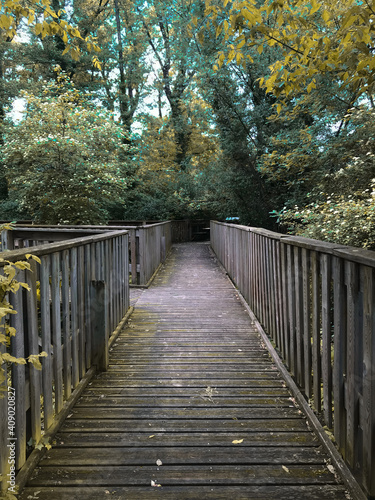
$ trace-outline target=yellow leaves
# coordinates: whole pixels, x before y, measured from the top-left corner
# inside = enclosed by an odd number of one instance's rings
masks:
[[[4,29],[7,31],[8,31],[12,24],[13,20],[12,18],[4,14],[0,16],[0,28]]]
[[[324,10],[322,14],[322,16],[323,20],[327,23],[329,21],[330,17],[330,13],[326,10]]]
[[[368,61],[365,59],[363,60],[358,63],[356,71],[359,72],[363,70],[368,64]]]
[[[311,9],[309,14],[312,16],[314,14],[319,10],[322,4],[317,3],[316,0],[311,0]]]
[[[13,364],[24,365],[26,364],[26,360],[23,358],[17,358],[13,356],[12,357],[9,353],[5,353],[1,354],[0,352],[0,365],[4,362],[15,363]]]
[[[42,368],[42,366],[40,362],[40,358],[42,357],[46,357],[49,355],[44,351],[43,350],[40,354],[32,355],[30,355],[27,359],[27,361],[33,365],[37,370],[41,370]]]
[[[38,263],[41,264],[41,259],[40,261],[39,257],[36,256],[31,254],[26,254],[26,259],[28,259],[29,261],[30,258],[34,260]]]
[[[240,444],[245,440],[243,439],[239,439],[238,440],[234,440],[233,439],[232,444]]]
[[[309,93],[314,89],[316,88],[316,82],[314,78],[309,84],[307,87],[307,92]]]
[[[243,16],[248,22],[247,24],[250,26],[254,26],[258,23],[261,23],[262,21],[261,15],[258,9],[255,9],[254,6],[251,10],[247,8],[241,10],[242,17]]]
[[[92,59],[92,63],[94,67],[100,70],[102,66],[101,67],[101,63],[99,59],[95,56],[93,56]]]
[[[245,37],[242,37],[242,38],[238,44],[237,45],[237,50],[241,49],[246,44],[246,40]]]

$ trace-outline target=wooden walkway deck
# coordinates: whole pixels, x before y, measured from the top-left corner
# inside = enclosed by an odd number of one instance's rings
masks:
[[[151,287],[140,294],[130,322],[121,334],[112,350],[110,370],[94,379],[76,405],[57,437],[56,443],[35,471],[20,499],[86,500],[211,499],[346,499],[350,498],[332,472],[328,457],[307,425],[306,419],[294,402],[234,289],[209,252],[206,244],[183,244],[174,247],[171,256]]]

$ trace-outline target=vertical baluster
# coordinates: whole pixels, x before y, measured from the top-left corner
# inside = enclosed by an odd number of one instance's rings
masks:
[[[312,286],[312,337],[313,341],[312,346],[312,358],[313,380],[314,407],[319,413],[321,410],[321,351],[320,318],[321,304],[320,299],[319,258],[317,253],[314,250],[311,254]]]
[[[15,401],[15,426],[14,430],[15,446],[15,452],[16,470],[20,469],[24,464],[26,460],[26,399],[27,395],[25,389],[25,365],[12,363],[12,387],[14,391]],[[23,290],[21,287],[15,294],[11,293],[9,297],[9,301],[17,314],[10,314],[10,326],[16,329],[16,333],[11,342],[11,355],[17,358],[25,358],[25,335],[23,305]],[[25,282],[25,271],[19,271],[16,279],[20,282]]]
[[[72,341],[71,345],[72,347],[72,384],[74,389],[78,385],[80,377],[79,376],[79,333],[78,310],[78,276],[77,278],[78,269],[77,248],[75,247],[71,249],[70,283],[71,297],[71,319]]]
[[[53,417],[52,389],[53,377],[53,358],[51,340],[51,309],[50,278],[50,255],[46,255],[41,258],[40,288],[41,312],[42,349],[47,353],[47,357],[42,359],[43,373],[42,371],[43,387],[44,423],[44,429],[47,430],[52,423]]]
[[[309,399],[312,397],[312,362],[311,339],[311,308],[310,303],[311,299],[310,295],[311,291],[310,278],[309,250],[305,249],[302,249],[302,264],[303,284],[302,282],[303,290],[303,321],[304,325],[303,330],[304,373],[304,389],[306,394]]]
[[[57,252],[52,254],[51,292],[52,306],[52,331],[53,353],[53,366],[54,378],[55,400],[55,411],[57,414],[61,411],[63,404],[63,372],[62,355],[61,332],[61,313],[60,290],[60,256]]]
[[[333,423],[332,416],[332,375],[331,352],[331,346],[332,342],[331,335],[331,265],[330,256],[322,253],[321,258],[322,299],[322,370],[323,392],[323,406],[325,422],[330,429]]]
[[[71,324],[70,319],[70,296],[69,289],[70,291],[69,279],[70,275],[69,262],[69,251],[65,249],[62,253],[62,287],[61,291],[62,295],[62,321],[63,350],[64,397],[67,401],[71,394],[72,379],[71,364],[71,332],[70,328]]]

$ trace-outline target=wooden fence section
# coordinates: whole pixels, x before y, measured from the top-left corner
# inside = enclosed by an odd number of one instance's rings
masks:
[[[368,495],[375,498],[375,282],[374,277],[375,253],[299,237],[285,236],[265,230],[215,222],[211,222],[211,245],[217,256],[276,345],[291,373],[317,412],[321,412],[327,426],[333,429],[334,437],[343,456]]]
[[[96,234],[100,231],[104,231],[127,230],[129,234],[129,270],[131,277],[131,283],[135,285],[144,286],[148,283],[160,264],[164,262],[165,258],[171,247],[172,243],[171,221],[135,226],[131,225],[127,226],[104,226],[100,225],[96,226],[48,226],[34,225],[26,227],[21,227],[17,226],[11,231],[3,231],[1,244],[3,249],[9,249],[30,247],[38,244],[66,240],[78,234],[85,236],[91,234]]]
[[[15,473],[24,465],[28,454],[60,415],[64,405],[92,365],[100,369],[106,368],[109,337],[129,309],[128,240],[128,232],[123,230],[96,234],[45,245],[34,246],[30,251],[41,260],[41,265],[31,260],[32,272],[22,271],[17,276],[17,280],[28,283],[30,291],[22,289],[8,297],[18,314],[11,314],[7,320],[18,332],[12,340],[9,352],[16,357],[25,357],[45,351],[48,355],[42,359],[42,370],[38,371],[31,365],[12,365],[12,370],[8,372],[8,397],[0,399],[0,473],[2,477],[2,489],[7,490]],[[30,248],[0,253],[0,257],[12,262],[24,260]],[[79,231],[71,231],[71,237],[80,235]],[[6,264],[0,261],[0,267]]]

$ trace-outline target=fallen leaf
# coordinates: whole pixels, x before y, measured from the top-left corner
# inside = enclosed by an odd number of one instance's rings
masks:
[[[282,465],[282,467],[285,472],[290,473],[290,471],[286,466]]]
[[[149,439],[155,437],[155,435],[151,435],[150,434]]]
[[[157,459],[156,463],[159,467],[160,466],[162,465],[162,461],[159,459]]]
[[[152,480],[151,481],[151,486],[154,487],[161,487],[161,484],[159,484],[156,482]]]
[[[334,467],[333,466],[328,464],[327,467],[329,471],[333,474],[335,474],[335,472],[336,472]]]
[[[232,443],[235,444],[239,444],[243,442],[244,440],[245,439],[241,439],[237,440],[233,440]]]

